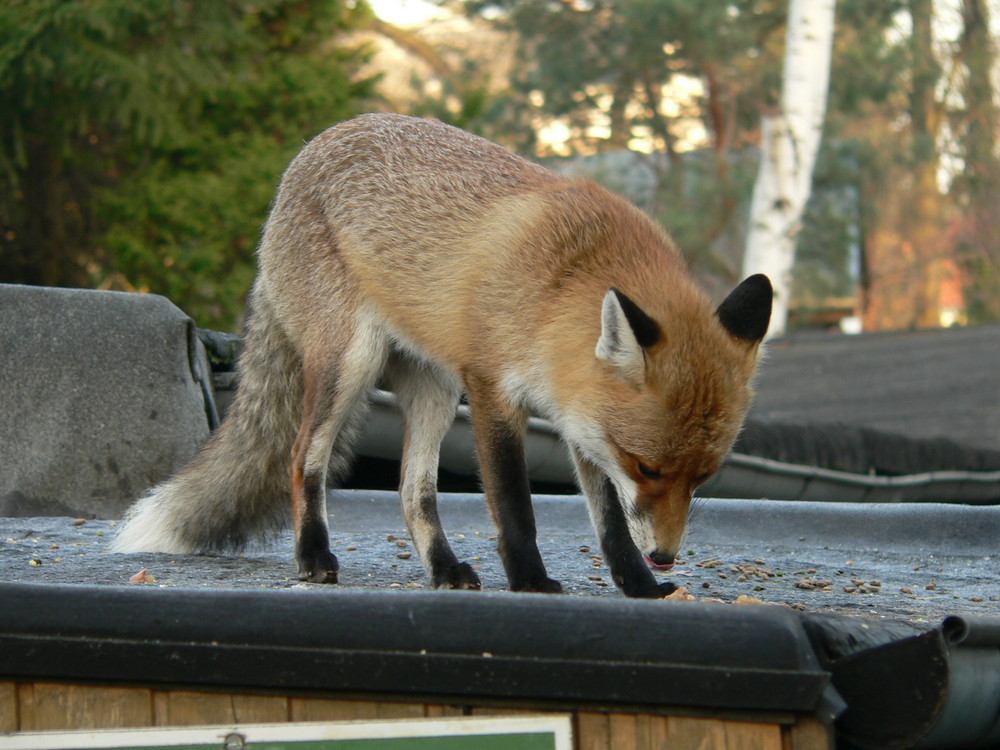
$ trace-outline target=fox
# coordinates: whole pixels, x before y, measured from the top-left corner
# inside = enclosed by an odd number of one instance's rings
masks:
[[[306,582],[337,583],[339,565],[330,547],[326,488],[348,470],[373,386],[392,389],[402,414],[404,439],[399,488],[405,522],[432,586],[447,589],[480,589],[479,575],[449,545],[436,507],[439,448],[464,393],[470,408],[483,493],[497,532],[497,548],[510,591],[560,593],[563,585],[549,576],[539,550],[523,446],[529,413],[554,423],[567,447],[611,576],[626,597],[662,598],[677,588],[653,574],[671,568],[683,540],[693,491],[719,470],[745,420],[771,311],[773,286],[763,274],[747,277],[716,307],[693,278],[678,248],[660,225],[634,205],[585,178],[561,176],[481,137],[435,120],[386,113],[359,115],[327,129],[305,145],[283,174],[257,249],[258,272],[249,295],[237,390],[227,417],[192,460],[171,478],[148,491],[127,511],[111,549],[121,552],[199,553],[238,550],[286,525],[290,504],[298,577]]]

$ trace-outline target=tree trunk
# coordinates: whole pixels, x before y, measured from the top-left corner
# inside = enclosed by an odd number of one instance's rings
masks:
[[[983,0],[963,0],[963,31],[960,50],[967,70],[963,92],[966,108],[965,130],[963,144],[965,166],[959,186],[967,198],[967,214],[960,239],[960,254],[958,258],[964,271],[966,311],[971,322],[1000,321],[1000,252],[996,240],[1000,233],[1000,217],[996,208],[1000,203],[1000,160],[997,147],[997,136],[1000,131],[1000,112],[994,99],[992,76],[996,61],[996,52],[990,32],[990,4]]]
[[[627,108],[634,91],[634,86],[632,80],[623,77],[615,87],[609,113],[610,129],[609,137],[598,144],[599,151],[617,151],[628,150],[631,133],[631,123],[627,115]]]
[[[944,117],[944,104],[938,101],[937,87],[942,73],[933,45],[933,0],[909,0],[907,8],[912,21],[912,33],[907,43],[910,57],[910,81],[908,108],[909,138],[901,152],[906,159],[885,168],[869,201],[877,218],[869,233],[863,315],[865,329],[908,329],[940,326],[942,286],[950,267],[953,239],[948,238],[945,228],[945,200],[938,186],[938,140]]]
[[[943,266],[945,259],[943,249],[943,203],[937,180],[938,164],[937,142],[943,118],[943,106],[937,101],[936,88],[941,72],[933,47],[933,0],[909,0],[912,22],[911,53],[913,61],[913,81],[910,98],[910,117],[912,125],[913,190],[910,210],[904,220],[904,233],[914,249],[915,275],[919,282],[913,300],[912,319],[908,327],[940,327],[940,301]]]
[[[761,272],[770,277],[775,289],[770,336],[780,336],[786,329],[791,287],[791,272],[801,217],[810,193],[813,168],[818,150],[825,115],[834,22],[835,0],[791,0],[787,30],[782,92],[779,108],[763,117],[761,132],[761,162],[753,194],[746,250],[743,263],[744,275]]]

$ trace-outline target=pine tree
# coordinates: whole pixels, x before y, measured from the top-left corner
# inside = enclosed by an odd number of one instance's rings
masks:
[[[169,0],[13,0],[0,6],[0,223],[0,279],[7,282],[147,290],[167,294],[202,325],[234,326],[253,271],[253,249],[280,171],[306,138],[360,109],[371,83],[356,78],[363,51],[337,45],[337,34],[354,26],[367,9],[342,0],[303,3],[292,0],[234,0],[224,3]]]

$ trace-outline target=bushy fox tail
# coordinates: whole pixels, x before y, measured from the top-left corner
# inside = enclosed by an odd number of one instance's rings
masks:
[[[265,298],[254,298],[248,319],[244,351],[238,363],[239,385],[226,419],[192,460],[171,479],[153,488],[129,509],[111,548],[119,552],[167,552],[182,553],[234,550],[285,525],[289,507],[289,458],[300,420],[303,384],[299,357],[279,325]]]

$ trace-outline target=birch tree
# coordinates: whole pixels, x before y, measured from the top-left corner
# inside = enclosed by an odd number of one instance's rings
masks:
[[[769,335],[780,336],[786,328],[791,287],[791,272],[802,215],[810,193],[812,176],[825,116],[834,23],[835,0],[790,0],[782,89],[778,107],[763,117],[761,132],[761,161],[752,199],[747,243],[743,264],[744,275],[763,272],[770,277],[776,290]]]

